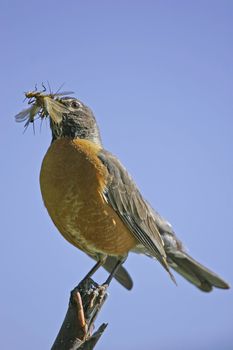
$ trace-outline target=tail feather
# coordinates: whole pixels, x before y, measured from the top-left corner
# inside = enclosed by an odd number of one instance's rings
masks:
[[[171,267],[189,281],[203,291],[210,292],[214,287],[224,289],[229,289],[230,287],[225,281],[216,274],[196,261],[185,252],[171,252],[171,250],[168,254],[168,262]]]

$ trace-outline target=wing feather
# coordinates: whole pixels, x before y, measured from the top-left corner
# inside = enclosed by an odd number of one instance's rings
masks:
[[[170,273],[166,258],[166,254],[164,248],[164,244],[153,216],[153,210],[147,202],[143,198],[129,174],[119,161],[110,153],[104,150],[101,150],[99,157],[108,170],[109,176],[107,185],[104,193],[104,197],[106,200],[113,208],[131,231],[138,241],[139,245],[143,245],[147,253],[157,259],[169,273],[174,281],[174,277]]]

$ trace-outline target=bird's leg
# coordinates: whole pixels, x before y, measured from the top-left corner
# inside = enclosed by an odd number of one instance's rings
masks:
[[[117,271],[120,267],[125,261],[127,257],[128,256],[122,256],[124,257],[120,257],[110,274],[109,276],[103,285],[104,286],[109,286],[109,285]]]
[[[84,280],[91,277],[99,268],[100,267],[105,263],[107,257],[103,256],[105,257],[100,257],[96,264],[94,265],[84,278],[83,280]]]
[[[93,291],[92,296],[89,303],[91,309],[93,308],[94,304],[98,305],[98,307],[101,305],[106,297],[106,293],[107,285],[102,286],[98,285]],[[90,279],[90,278],[105,262],[107,258],[107,256],[101,255],[100,257],[99,255],[97,262],[88,273],[80,283],[79,286],[87,281],[92,281],[92,283],[96,283],[93,281],[88,279]],[[98,297],[98,303],[96,300]]]

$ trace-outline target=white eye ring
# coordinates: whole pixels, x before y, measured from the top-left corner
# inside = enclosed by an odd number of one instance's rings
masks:
[[[71,103],[71,107],[74,108],[80,108],[81,106],[81,104],[77,101],[72,101]]]

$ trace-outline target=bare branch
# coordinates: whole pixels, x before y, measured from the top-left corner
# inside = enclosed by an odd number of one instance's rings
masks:
[[[94,322],[107,297],[107,286],[101,286],[94,282],[91,278],[87,278],[71,291],[68,309],[64,320],[60,330],[52,347],[51,350],[92,350],[103,333],[108,324],[102,324],[95,333],[92,334],[94,327]]]

